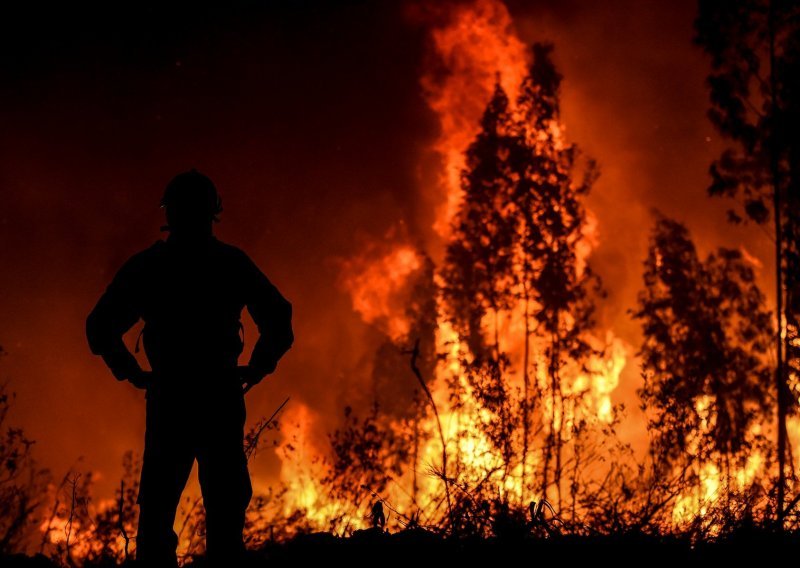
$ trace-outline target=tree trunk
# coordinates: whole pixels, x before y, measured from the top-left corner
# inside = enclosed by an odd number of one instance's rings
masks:
[[[549,480],[548,474],[550,465],[551,453],[553,445],[554,435],[554,419],[551,419],[549,430],[545,443],[542,470],[542,485],[541,487],[542,499],[546,499]]]
[[[530,336],[529,305],[529,294],[527,280],[527,266],[526,268],[525,281],[523,282],[524,296],[524,341],[523,364],[523,401],[522,408],[523,430],[523,446],[522,461],[521,484],[521,497],[523,504],[526,500],[526,484],[527,460],[529,449],[529,364],[530,350],[529,346]]]
[[[773,124],[771,133],[770,156],[773,191],[773,210],[775,233],[776,318],[776,363],[775,378],[777,393],[777,437],[778,481],[776,510],[779,529],[783,528],[786,481],[786,457],[787,437],[786,420],[788,407],[786,394],[786,379],[784,367],[783,296],[783,237],[781,191],[778,149],[778,138],[775,131],[776,126]],[[777,79],[775,69],[775,24],[774,1],[770,1],[768,15],[771,114],[777,117]]]
[[[561,391],[559,368],[560,368],[560,359],[558,330],[558,320],[560,319],[557,313],[556,320],[556,331],[551,334],[551,352],[550,365],[551,385],[553,405],[553,422],[555,463],[553,480],[556,486],[557,501],[559,510],[560,511],[562,507],[562,493],[561,488],[562,466],[562,430],[564,422],[564,403]]]
[[[413,448],[413,473],[412,496],[412,503],[415,510],[417,509],[417,500],[418,488],[417,471],[419,447],[419,416],[421,411],[422,413],[420,402],[415,394],[415,408],[416,406],[414,421],[414,431],[413,435],[414,439]]]

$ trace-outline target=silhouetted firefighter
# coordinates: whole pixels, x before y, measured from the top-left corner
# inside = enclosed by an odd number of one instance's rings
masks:
[[[117,274],[87,319],[87,335],[92,352],[101,355],[115,377],[147,391],[146,435],[139,498],[140,513],[136,557],[148,566],[176,565],[177,535],[172,531],[176,510],[195,458],[207,517],[207,554],[212,563],[234,565],[244,550],[242,539],[245,510],[252,494],[243,443],[245,414],[244,391],[274,371],[279,360],[292,344],[291,306],[244,252],[213,237],[212,225],[223,208],[212,180],[194,170],[177,175],[168,185],[161,203],[166,212],[168,238],[131,257]],[[240,315],[245,305],[260,331],[248,366],[236,366],[242,347]],[[121,337],[140,319],[145,321],[141,338],[152,372],[142,370]]]

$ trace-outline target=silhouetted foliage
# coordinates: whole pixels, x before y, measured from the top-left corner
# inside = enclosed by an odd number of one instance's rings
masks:
[[[507,95],[498,83],[481,121],[481,131],[466,152],[466,168],[462,174],[463,201],[455,222],[442,273],[443,284],[442,291],[446,313],[454,328],[467,342],[472,353],[479,358],[485,357],[486,342],[483,319],[488,313],[497,318],[500,311],[509,309],[512,305],[518,277],[514,264],[518,222],[513,200],[514,182],[508,161],[513,141],[513,126]],[[491,344],[496,356],[499,349],[496,327],[495,336]]]
[[[46,487],[49,480],[49,473],[39,467],[33,459],[32,450],[34,442],[26,436],[23,430],[9,424],[8,417],[14,398],[5,384],[0,384],[0,554],[6,554],[20,549],[36,525],[40,508],[47,496]],[[0,356],[4,353],[0,347]]]
[[[762,224],[772,219],[775,244],[777,322],[774,326],[776,353],[776,388],[778,403],[778,516],[783,517],[786,465],[791,456],[785,418],[798,410],[797,402],[800,391],[800,351],[798,347],[800,302],[797,291],[800,287],[800,225],[797,220],[800,209],[800,5],[792,0],[701,0],[695,25],[697,42],[711,57],[711,72],[708,78],[711,103],[709,117],[720,133],[732,143],[710,167],[712,182],[708,190],[711,195],[735,198],[740,204],[738,210],[729,211],[729,219],[736,223],[749,220]]]
[[[765,452],[762,439],[754,433],[753,425],[767,421],[772,410],[769,382],[771,372],[767,357],[769,344],[769,315],[764,306],[765,300],[755,281],[755,274],[738,251],[721,248],[704,260],[700,259],[686,228],[677,222],[660,216],[652,233],[644,274],[644,289],[640,292],[634,317],[642,322],[644,339],[640,353],[644,386],[639,390],[643,410],[647,413],[653,459],[660,468],[693,464],[692,474],[698,475],[701,464],[712,463],[729,477],[732,463],[743,467],[754,451]]]
[[[700,0],[696,23],[696,41],[711,57],[712,70],[708,77],[711,105],[708,115],[712,122],[723,135],[734,143],[711,166],[712,183],[708,190],[710,194],[740,198],[741,210],[730,212],[731,220],[738,222],[748,219],[763,224],[773,215],[773,159],[780,171],[779,191],[786,198],[789,187],[796,185],[796,153],[800,139],[797,128],[798,98],[798,82],[800,38],[800,8],[791,0]],[[785,201],[782,216],[791,215],[790,203]],[[773,52],[775,67],[771,67],[770,38],[774,38]]]
[[[369,496],[365,489],[380,492],[384,490],[392,476],[401,476],[404,466],[408,465],[411,443],[405,432],[399,433],[395,431],[392,424],[385,420],[385,415],[381,415],[377,405],[373,405],[371,411],[362,418],[357,417],[349,406],[344,410],[345,424],[330,435],[330,439],[333,452],[333,461],[329,474],[323,481],[335,498],[349,499],[359,495]]]
[[[86,560],[98,562],[104,561],[115,562],[124,561],[132,558],[135,547],[135,536],[138,517],[138,507],[136,501],[138,494],[141,465],[140,459],[135,458],[132,452],[127,452],[123,459],[123,474],[118,488],[115,493],[115,499],[113,505],[106,505],[104,509],[98,511],[91,523],[93,527],[92,545],[89,552],[86,556]]]

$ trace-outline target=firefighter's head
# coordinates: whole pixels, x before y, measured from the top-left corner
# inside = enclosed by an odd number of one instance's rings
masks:
[[[209,231],[213,222],[218,221],[218,215],[222,210],[222,203],[215,186],[210,178],[193,169],[187,172],[180,173],[171,180],[165,190],[160,206],[165,210],[167,224],[164,228],[172,232],[196,233]]]

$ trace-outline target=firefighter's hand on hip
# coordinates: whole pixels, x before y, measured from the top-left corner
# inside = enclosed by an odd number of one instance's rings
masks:
[[[264,378],[261,374],[257,372],[249,365],[238,366],[238,374],[244,393],[248,392],[251,388],[260,382]]]

